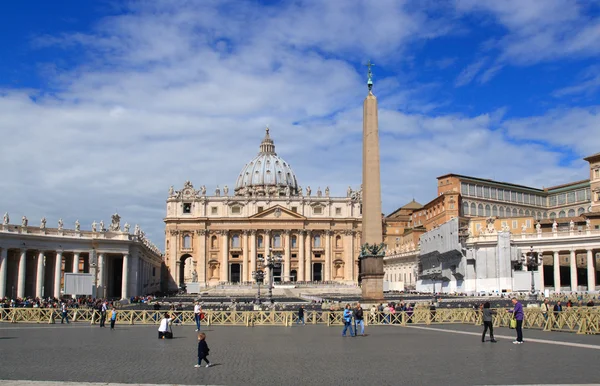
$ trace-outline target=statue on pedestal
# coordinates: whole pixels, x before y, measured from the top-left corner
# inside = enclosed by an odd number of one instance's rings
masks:
[[[569,230],[572,231],[575,229],[575,224],[573,220],[570,220],[569,225]]]
[[[311,194],[311,190],[310,186],[307,186],[306,190],[306,194],[309,198]]]
[[[540,222],[538,221],[536,225],[536,230],[538,235],[542,233],[541,226]]]
[[[558,230],[558,225],[555,219],[552,225],[552,229],[553,233],[556,233]]]
[[[46,228],[46,222],[47,222],[45,217],[44,216],[41,220],[40,229],[42,229],[42,230]]]
[[[352,189],[351,186],[348,186],[347,193],[347,197],[351,197],[352,193]]]
[[[22,225],[23,227],[27,227],[28,225],[28,220],[26,216],[23,216],[22,219]]]
[[[120,231],[120,217],[116,212],[115,214],[111,216],[111,224],[109,228],[112,231]]]
[[[101,220],[99,224],[100,228],[100,232],[103,232],[107,229],[105,229],[103,220]]]
[[[58,223],[58,230],[63,230],[64,224],[62,218],[59,218]]]
[[[591,230],[591,221],[588,217],[586,220],[586,230]]]
[[[79,220],[76,220],[75,225],[75,229],[78,233],[80,230],[80,224]]]
[[[129,233],[130,227],[130,225],[126,222],[124,226],[124,231],[125,233]]]
[[[134,235],[139,236],[140,232],[140,228],[138,224],[136,224],[134,228]]]
[[[205,185],[202,185],[201,190],[201,194],[202,196],[206,196],[206,189]]]
[[[9,216],[7,212],[5,212],[3,219],[3,223],[4,225],[8,225],[10,220],[9,221]]]
[[[217,186],[215,190],[215,196],[219,197],[220,195],[220,189],[218,185]]]
[[[526,233],[527,229],[527,225],[524,223],[521,228],[522,234]]]
[[[322,192],[319,186],[317,192],[317,197],[321,197],[322,196]]]
[[[328,197],[329,197],[330,193],[330,190],[328,186],[327,186],[325,190],[325,196]]]
[[[301,186],[302,185],[298,185],[298,195],[301,197],[303,197],[303,190]]]
[[[97,224],[95,220],[94,220],[91,226],[92,228],[92,232],[96,232],[97,230]]]
[[[194,271],[193,269],[192,274],[192,282],[194,283],[198,282],[198,275],[195,269]]]
[[[223,192],[224,196],[228,196],[229,189],[227,185],[225,185],[223,189]]]
[[[172,184],[169,189],[169,195],[170,197],[174,195],[174,188]]]
[[[285,190],[285,195],[286,197],[290,197],[290,192],[291,194],[290,187],[286,185]]]

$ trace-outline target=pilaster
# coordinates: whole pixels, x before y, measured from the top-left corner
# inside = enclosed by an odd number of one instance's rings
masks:
[[[569,262],[570,264],[570,269],[571,287],[571,291],[577,291],[578,283],[577,271],[576,256],[576,251],[571,249],[570,254]]]
[[[0,248],[0,298],[6,297],[7,268],[8,262],[8,252],[7,248],[2,247],[4,248]]]
[[[587,251],[587,273],[588,287],[588,291],[595,291],[596,277],[595,259],[594,258],[593,252],[590,248]],[[0,295],[1,297],[1,292]]]
[[[555,292],[559,293],[561,291],[560,274],[560,262],[559,251],[553,251],[553,267]]]
[[[20,249],[20,256],[18,269],[17,298],[25,298],[25,291],[26,269],[26,255],[27,249]]]
[[[291,254],[290,235],[290,230],[285,230],[284,233],[284,241],[285,245],[284,254],[284,263],[283,270],[284,268],[283,276],[284,276],[282,281],[290,281],[290,258]]]
[[[44,296],[43,292],[44,286],[44,253],[45,252],[41,251],[38,253],[37,260],[36,283],[36,291],[35,296],[38,298],[43,298]]]
[[[304,272],[305,266],[304,256],[305,248],[305,230],[299,230],[298,233],[298,275],[297,280],[303,282],[301,281],[305,281],[305,276]]]
[[[229,274],[229,242],[228,231],[224,230],[221,231],[222,243],[222,253],[221,262],[220,269],[221,267],[220,278],[220,282],[229,282],[228,272]]]

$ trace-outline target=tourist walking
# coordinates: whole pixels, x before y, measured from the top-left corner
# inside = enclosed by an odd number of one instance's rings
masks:
[[[352,326],[352,312],[350,304],[346,304],[343,314],[344,324],[344,328],[342,334],[344,338],[348,329],[350,330],[350,334],[353,338],[354,334]]]
[[[490,308],[490,304],[491,303],[487,302],[483,304],[482,312],[483,314],[483,322],[484,328],[482,336],[482,342],[485,342],[485,336],[489,328],[490,336],[490,341],[494,343],[497,342],[494,337],[493,330],[493,315],[496,314],[496,311]]]
[[[117,312],[114,306],[113,305],[111,312],[110,325],[110,329],[113,330],[114,330],[115,325],[117,316]]]
[[[517,335],[517,339],[512,344],[523,344],[523,339],[522,328],[524,317],[523,307],[521,303],[513,296],[512,301],[514,306],[513,311],[513,317],[516,321],[516,327],[515,327]]]
[[[200,331],[201,327],[201,319],[202,309],[199,303],[200,302],[195,302],[194,309],[194,316],[196,324],[196,332]]]
[[[354,326],[355,331],[355,335],[358,335],[358,328],[360,325],[360,335],[364,337],[364,313],[360,303],[357,302],[354,312],[355,328]]]
[[[546,321],[548,318],[548,314],[550,309],[549,300],[546,298],[542,304],[541,307],[542,313]]]
[[[304,325],[305,325],[304,314],[304,309],[301,304],[298,310],[298,315],[297,324],[303,323],[301,324]]]
[[[198,335],[198,351],[197,353],[198,357],[198,361],[196,365],[194,367],[198,368],[201,367],[202,361],[203,359],[206,363],[207,368],[211,366],[211,364],[207,358],[208,355],[210,350],[206,342],[206,337],[205,333],[201,332]]]
[[[103,301],[100,306],[100,327],[105,327],[105,323],[107,311],[107,302],[105,301]]]
[[[66,321],[68,325],[70,323],[68,317],[68,310],[66,302],[62,302],[61,307],[61,314],[62,318],[61,320],[61,324],[63,324],[66,319]]]

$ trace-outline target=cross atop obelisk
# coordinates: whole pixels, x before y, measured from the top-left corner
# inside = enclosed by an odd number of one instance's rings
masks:
[[[372,92],[372,64],[370,60],[367,65],[368,69],[368,78],[367,83],[369,92],[363,103],[363,152],[362,179],[363,183],[362,204],[362,245],[360,258],[362,294],[364,300],[383,300],[383,260],[381,195],[379,142],[378,133],[378,114],[377,99]]]

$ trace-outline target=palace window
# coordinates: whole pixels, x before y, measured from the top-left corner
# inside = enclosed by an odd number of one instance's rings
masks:
[[[216,207],[211,207],[211,214],[213,215],[217,215],[218,213],[218,208]]]
[[[556,218],[556,214],[555,212],[551,212],[549,215],[550,219],[552,219]]]
[[[485,208],[485,216],[489,217],[490,215],[491,217],[491,210],[490,205],[486,205]]]
[[[335,243],[335,247],[339,249],[340,248],[342,248],[342,241],[341,236],[337,235],[339,236],[336,236]]]
[[[600,178],[600,169],[595,169],[594,172],[594,177],[595,179]]]
[[[322,214],[322,207],[317,206],[319,207],[314,207],[313,210],[313,214],[317,215],[318,214]]]
[[[517,202],[522,203],[523,201],[523,194],[520,192],[518,192],[517,195]]]
[[[295,206],[293,206],[292,208],[291,206],[291,211],[297,213],[297,209],[299,209]]]
[[[472,216],[476,216],[477,214],[477,208],[475,203],[471,203],[470,210],[470,215]]]
[[[156,267],[152,267],[152,276],[155,277],[156,275]]]
[[[478,211],[477,215],[480,216],[484,216],[484,208],[482,204],[479,204],[478,207]]]
[[[572,192],[568,192],[567,197],[567,202],[570,203],[571,203],[575,202],[575,193],[573,190]]]
[[[530,195],[528,194],[524,194],[523,197],[524,203],[526,204],[530,204]]]
[[[293,235],[292,235],[290,239],[291,244],[291,248],[297,248],[297,236]]]
[[[263,207],[262,206],[258,206],[260,207],[257,207],[257,213],[261,213],[263,211]]]
[[[475,195],[476,197],[476,186],[473,184],[469,184],[469,195],[474,197]]]
[[[212,236],[211,241],[211,248],[216,249],[217,247],[217,238],[216,236]]]
[[[568,212],[568,217],[575,217],[575,211],[574,209],[570,209]]]
[[[468,195],[468,184],[463,182],[461,182],[461,194],[464,195]]]
[[[585,201],[586,197],[586,191],[583,189],[577,191],[577,201]]]
[[[183,213],[186,214],[190,214],[191,212],[191,203],[184,203],[183,206]]]
[[[292,255],[291,253],[291,259],[296,259],[297,258],[297,254],[293,253]]]
[[[504,207],[500,207],[499,210],[499,217],[505,217],[505,212]]]
[[[463,216],[465,216],[469,215],[469,204],[467,202],[463,202]]]
[[[320,248],[321,246],[321,236],[319,235],[315,235],[314,238],[314,247],[316,248]]]
[[[518,227],[518,222],[517,220],[513,220],[512,223],[512,229],[517,229]]]
[[[485,198],[489,198],[490,196],[490,188],[488,187],[484,187],[484,196]]]
[[[495,204],[492,208],[492,216],[497,217],[498,215],[498,209],[496,205]]]
[[[482,197],[483,195],[483,187],[478,185],[476,188],[477,190],[477,197]]]
[[[550,195],[549,202],[549,206],[553,207],[557,205],[557,197],[556,195],[552,195],[551,197]]]
[[[518,212],[516,208],[513,208],[512,211],[512,215],[513,217],[517,217],[518,216]]]
[[[281,236],[279,233],[275,233],[273,236],[273,247],[276,248],[281,248]]]
[[[566,215],[565,211],[560,211],[559,214],[560,215],[557,217],[562,218],[566,217]]]
[[[191,249],[191,236],[189,235],[184,235],[183,238],[183,248],[186,249]]]
[[[524,216],[525,214],[523,209],[520,209],[519,212],[519,216]]]
[[[497,188],[491,188],[491,192],[490,195],[492,199],[496,199],[497,197]]]
[[[562,193],[557,196],[559,206],[560,205],[562,205],[566,203],[566,194]]]
[[[257,236],[257,247],[260,248],[264,248],[264,241],[263,236]]]
[[[580,216],[585,213],[585,209],[583,208],[579,208],[578,211],[578,215]]]
[[[512,191],[510,193],[511,200],[512,202],[516,202],[517,200],[517,196],[516,192]]]
[[[504,191],[502,189],[498,189],[498,200],[504,200]]]
[[[335,214],[337,215],[341,215],[342,213],[342,212],[341,208],[337,207],[335,209]]]
[[[240,248],[240,236],[237,234],[235,234],[232,236],[231,243],[232,248]]]
[[[232,208],[231,206],[231,213],[234,214],[240,214],[241,212],[241,207],[237,206],[233,206]]]

